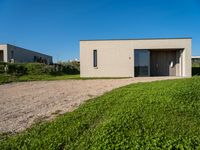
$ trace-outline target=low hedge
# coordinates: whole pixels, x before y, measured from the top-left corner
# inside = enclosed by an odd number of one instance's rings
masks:
[[[27,73],[27,69],[25,65],[26,64],[8,64],[7,68],[8,67],[7,73],[13,75],[21,76],[22,75],[26,75]]]
[[[62,72],[66,74],[79,74],[80,72],[80,64],[78,62],[74,61],[70,62],[67,62],[59,63],[59,65],[61,68],[60,67],[61,71]]]
[[[44,64],[38,63],[27,63],[28,64],[25,64],[26,69],[27,67],[27,74],[32,75],[43,74],[47,74],[45,73],[49,74],[51,72],[46,71],[46,67],[47,67],[49,66]]]
[[[72,62],[69,62],[65,63],[61,63],[52,65],[48,65],[40,63],[0,63],[0,73],[6,73],[9,75],[21,76],[24,75],[40,75],[44,74],[53,75],[72,74],[78,74],[80,73],[79,64],[77,63]]]
[[[2,62],[0,62],[0,73],[4,73],[5,71],[5,69],[6,63]]]

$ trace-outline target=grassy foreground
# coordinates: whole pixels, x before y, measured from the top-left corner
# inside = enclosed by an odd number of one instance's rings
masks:
[[[41,123],[23,132],[13,136],[1,136],[0,145],[0,149],[132,149],[200,149],[200,77],[194,77],[190,79],[184,79],[134,84],[119,88],[105,94],[97,98],[90,100],[82,105],[77,110],[58,117],[54,121]]]

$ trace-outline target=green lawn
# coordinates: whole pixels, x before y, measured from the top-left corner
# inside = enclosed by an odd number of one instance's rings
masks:
[[[75,79],[80,79],[80,75],[61,75],[57,76],[53,75],[29,75],[19,76],[3,75],[1,73],[0,78],[0,84],[13,82],[28,81],[32,81],[45,80],[49,81],[47,80],[60,80]]]
[[[81,78],[79,74],[75,75],[44,75],[46,74],[42,75],[30,75],[16,76],[0,74],[0,84],[2,84],[14,82],[35,81],[43,81],[60,80],[67,80],[71,79],[80,80],[99,79],[123,79],[128,77],[105,77],[97,78],[99,77],[91,78]]]
[[[183,79],[134,84],[119,88],[107,93],[102,96],[92,99],[82,105],[74,111],[58,117],[53,121],[38,124],[23,132],[16,135],[1,135],[0,145],[0,149],[76,149],[80,150],[85,149],[150,149],[200,149],[200,77],[194,77],[189,79]]]
[[[48,75],[27,75],[19,77],[19,80],[22,81],[28,81],[43,80],[48,80],[46,81],[51,80],[60,80],[75,79],[80,79],[80,75],[62,75],[58,76]]]

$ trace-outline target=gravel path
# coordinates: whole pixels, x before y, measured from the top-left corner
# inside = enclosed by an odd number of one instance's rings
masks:
[[[23,130],[28,127],[35,122],[42,119],[51,119],[57,115],[70,111],[76,108],[84,101],[91,98],[101,95],[106,92],[118,87],[126,85],[131,83],[144,82],[148,82],[157,80],[174,79],[171,77],[154,77],[150,78],[140,78],[118,79],[79,80],[52,81],[38,81],[30,82],[12,83],[8,84],[0,85],[0,132],[18,132]]]

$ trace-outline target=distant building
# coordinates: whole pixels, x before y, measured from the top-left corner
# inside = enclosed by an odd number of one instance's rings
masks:
[[[192,56],[192,62],[196,62],[200,63],[200,56]]]
[[[200,67],[200,56],[192,56],[192,66],[195,67]]]
[[[23,63],[28,62],[38,62],[47,64],[51,64],[52,62],[52,56],[51,56],[37,52],[26,49],[12,45],[8,44],[0,44],[0,62],[19,62]]]

